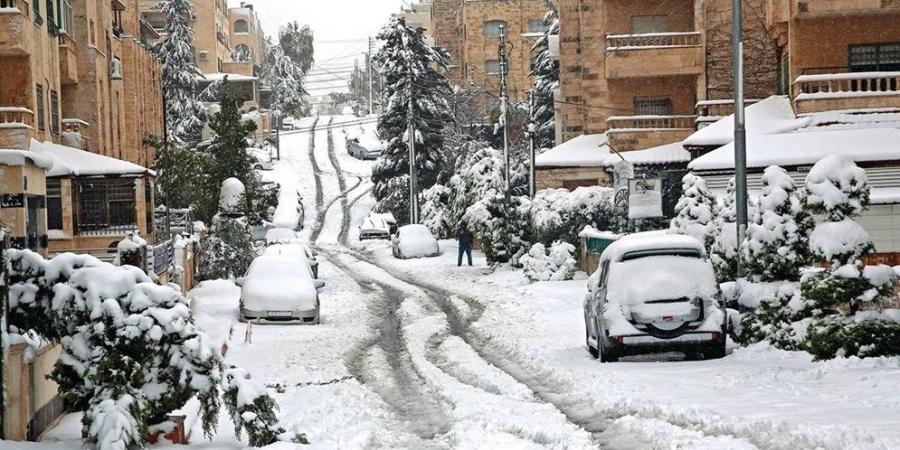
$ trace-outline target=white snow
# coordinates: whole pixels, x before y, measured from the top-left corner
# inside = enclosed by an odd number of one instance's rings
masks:
[[[245,188],[242,182],[236,178],[227,178],[222,184],[219,195],[219,211],[230,213],[241,213],[244,209],[242,204],[245,194]]]
[[[397,234],[394,238],[394,244],[397,248],[401,256],[405,258],[417,258],[437,256],[440,252],[439,244],[428,228],[423,225],[417,224],[403,226],[399,228]]]
[[[604,166],[608,167],[612,167],[624,158],[634,165],[656,165],[680,163],[685,163],[691,160],[690,153],[684,149],[682,142],[676,142],[642,150],[638,150],[623,152],[606,157],[604,161]]]
[[[838,255],[857,254],[865,247],[872,244],[871,238],[866,230],[851,218],[836,222],[824,222],[817,225],[810,236],[810,248],[818,254],[824,256],[829,260]]]
[[[254,311],[309,311],[315,309],[318,296],[306,258],[282,255],[265,255],[256,258],[251,265],[242,284],[241,297],[243,308]]]
[[[826,211],[830,211],[838,206],[846,204],[852,206],[853,211],[858,214],[862,212],[864,208],[860,197],[862,193],[868,191],[868,178],[865,170],[859,167],[849,158],[842,155],[830,155],[818,161],[810,171],[806,179],[806,186],[809,193],[808,201],[810,205],[823,207]]]
[[[565,167],[601,167],[610,153],[607,143],[607,134],[584,135],[579,136],[563,143],[537,156],[535,160],[536,167],[542,168]]]
[[[705,253],[703,244],[695,238],[690,236],[677,234],[669,234],[665,231],[651,231],[626,235],[613,243],[605,250],[601,256],[601,260],[605,260],[620,261],[622,257],[628,253],[660,249],[676,249],[693,250],[703,254]]]
[[[15,166],[33,165],[45,170],[50,170],[53,166],[53,161],[50,159],[41,155],[27,151],[21,150],[12,150],[0,149],[0,165]]]
[[[748,137],[755,135],[765,135],[782,133],[800,128],[809,123],[809,119],[796,118],[789,98],[785,96],[773,96],[745,108],[745,125]],[[734,115],[732,114],[697,131],[682,142],[684,146],[712,146],[717,147],[733,142],[734,134]]]
[[[227,75],[229,82],[254,81],[258,80],[258,77],[244,75],[235,73],[227,73],[218,72],[214,73],[208,73],[196,76],[198,81],[222,81]]]
[[[124,175],[142,175],[146,174],[155,175],[155,172],[133,163],[50,142],[42,142],[32,139],[30,151],[37,155],[42,156],[46,159],[52,161],[52,168],[47,172],[48,177],[67,176]]]
[[[677,256],[649,256],[611,264],[608,282],[607,298],[621,305],[637,305],[650,301],[686,298],[691,299],[697,298],[707,300],[713,299],[719,290],[711,264],[701,258]],[[646,269],[652,266],[652,270]]]

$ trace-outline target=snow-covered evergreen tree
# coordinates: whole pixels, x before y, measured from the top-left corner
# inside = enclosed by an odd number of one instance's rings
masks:
[[[722,199],[715,221],[715,239],[710,250],[710,260],[716,272],[717,279],[721,282],[730,281],[736,278],[739,253],[737,242],[735,181],[733,177],[728,183],[725,195]]]
[[[558,13],[552,3],[547,0],[548,12],[544,18],[544,25],[546,29],[543,36],[536,41],[532,48],[532,72],[535,97],[531,120],[535,125],[535,147],[541,149],[552,148],[555,144],[554,91],[559,87],[559,62],[551,57],[549,43],[551,36],[558,39],[559,33],[559,22]]]
[[[798,281],[800,276],[800,269],[811,262],[811,255],[809,249],[809,235],[815,223],[807,207],[804,193],[794,187],[794,183],[787,171],[777,166],[771,166],[765,169],[762,179],[762,191],[759,197],[757,210],[748,226],[745,241],[740,251],[743,263],[750,278],[756,281]]]
[[[201,74],[194,62],[193,45],[193,37],[190,20],[193,15],[193,8],[191,0],[163,0],[154,7],[162,12],[166,16],[165,37],[156,44],[154,52],[162,63],[162,89],[166,104],[167,121],[166,125],[170,138],[177,143],[189,143],[198,141],[206,119],[206,113],[203,104],[197,100],[197,79]]]
[[[303,114],[307,105],[304,97],[306,93],[302,85],[303,74],[299,66],[285,52],[281,46],[277,45],[268,48],[269,55],[267,59],[269,63],[265,78],[272,91],[271,102],[271,107],[276,117],[280,118],[288,115],[299,116]]]
[[[434,184],[444,164],[440,157],[443,138],[441,131],[450,118],[449,107],[446,98],[451,92],[448,81],[442,72],[446,67],[448,56],[445,50],[430,47],[425,41],[424,29],[408,27],[402,17],[394,17],[381,31],[377,38],[385,43],[374,57],[385,79],[384,93],[387,103],[378,123],[378,134],[389,143],[373,169],[374,194],[378,202],[376,208],[381,211],[391,211],[400,222],[408,219],[408,194],[403,195],[393,191],[399,186],[391,181],[409,174],[409,150],[407,146],[407,135],[410,103],[416,131],[416,162],[419,189],[424,190]]]
[[[243,276],[256,254],[253,246],[250,227],[247,219],[243,214],[246,210],[246,201],[244,195],[244,186],[235,178],[229,178],[223,182],[220,192],[219,201],[219,213],[213,218],[210,233],[203,245],[203,255],[197,276],[198,280],[223,279],[234,279]]]
[[[452,224],[453,228],[472,205],[483,199],[503,193],[504,183],[503,163],[502,152],[489,147],[484,147],[477,150],[468,157],[458,170],[457,174],[452,177],[449,184],[451,191],[450,207],[453,220]]]
[[[599,229],[608,229],[613,215],[614,188],[593,186],[591,187],[579,187],[572,191],[565,189],[545,189],[537,192],[531,203],[531,217],[534,228],[534,237],[536,241],[549,245],[553,242],[560,241],[575,245],[579,243],[578,235],[587,225]]]
[[[422,209],[421,214],[423,223],[439,239],[451,237],[456,221],[451,216],[450,204],[451,190],[445,186],[439,184],[435,184],[423,192],[421,197],[422,201]]]
[[[808,174],[805,184],[809,193],[808,203],[816,212],[825,216],[825,221],[817,225],[810,236],[810,246],[816,257],[829,263],[828,269],[811,271],[804,275],[800,285],[803,296],[815,302],[817,309],[823,317],[809,326],[805,342],[806,348],[818,358],[829,358],[839,355],[875,356],[900,354],[900,324],[879,315],[880,301],[892,295],[896,275],[891,268],[883,265],[866,266],[861,259],[874,251],[874,246],[868,234],[853,218],[864,210],[868,203],[870,194],[866,172],[851,160],[840,155],[832,155],[818,162]],[[867,312],[857,314],[862,308],[875,309]],[[840,313],[846,307],[850,315]],[[894,336],[885,341],[885,336]]]
[[[506,197],[502,195],[494,195],[480,200],[467,209],[464,218],[480,243],[487,260],[490,264],[502,264],[508,262],[515,266],[521,265],[520,258],[529,250],[531,239],[530,200],[526,197]]]
[[[692,173],[687,173],[682,180],[683,193],[676,206],[676,217],[670,222],[670,232],[692,236],[710,248],[715,229],[716,203],[715,197],[709,192],[704,179]]]

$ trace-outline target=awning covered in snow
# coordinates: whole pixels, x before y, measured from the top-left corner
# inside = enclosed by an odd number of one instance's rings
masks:
[[[582,135],[565,142],[537,156],[535,162],[535,167],[542,168],[583,167],[602,167],[606,158],[610,155],[610,150],[607,144],[607,134]]]
[[[29,151],[10,149],[0,149],[0,165],[13,166],[18,166],[33,165],[45,170],[50,170],[54,163],[49,159],[41,155]]]
[[[657,165],[681,163],[687,163],[690,159],[690,153],[684,149],[681,142],[677,142],[654,147],[643,150],[620,152],[621,156],[614,154],[605,158],[604,165],[611,168],[623,158],[635,166],[648,165]]]
[[[50,142],[40,142],[33,139],[31,143],[30,151],[52,162],[52,166],[48,171],[47,175],[51,177],[66,176],[93,176],[116,175],[142,175],[146,174],[155,175],[154,172],[142,166],[133,163],[67,146],[57,144]]]

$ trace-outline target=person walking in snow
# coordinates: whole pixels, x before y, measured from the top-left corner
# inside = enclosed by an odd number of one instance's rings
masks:
[[[457,233],[457,237],[459,244],[458,263],[458,267],[462,265],[463,257],[464,253],[467,257],[469,267],[473,265],[472,260],[472,247],[474,238],[472,233],[469,230],[465,221],[461,222]]]

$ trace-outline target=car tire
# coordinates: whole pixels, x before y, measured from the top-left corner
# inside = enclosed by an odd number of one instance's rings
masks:
[[[720,359],[726,357],[726,339],[722,338],[720,342],[717,342],[706,347],[707,348],[703,351],[704,359]]]
[[[597,345],[599,356],[601,363],[606,363],[617,362],[619,358],[618,354],[611,348],[607,348],[604,344],[605,340],[602,336],[605,334],[602,329],[598,324],[596,328],[598,333],[598,337],[597,339],[598,345]]]
[[[590,338],[591,336],[590,331],[589,320],[586,315],[585,320],[585,343],[589,353],[596,360],[599,356],[599,349],[591,345]]]

